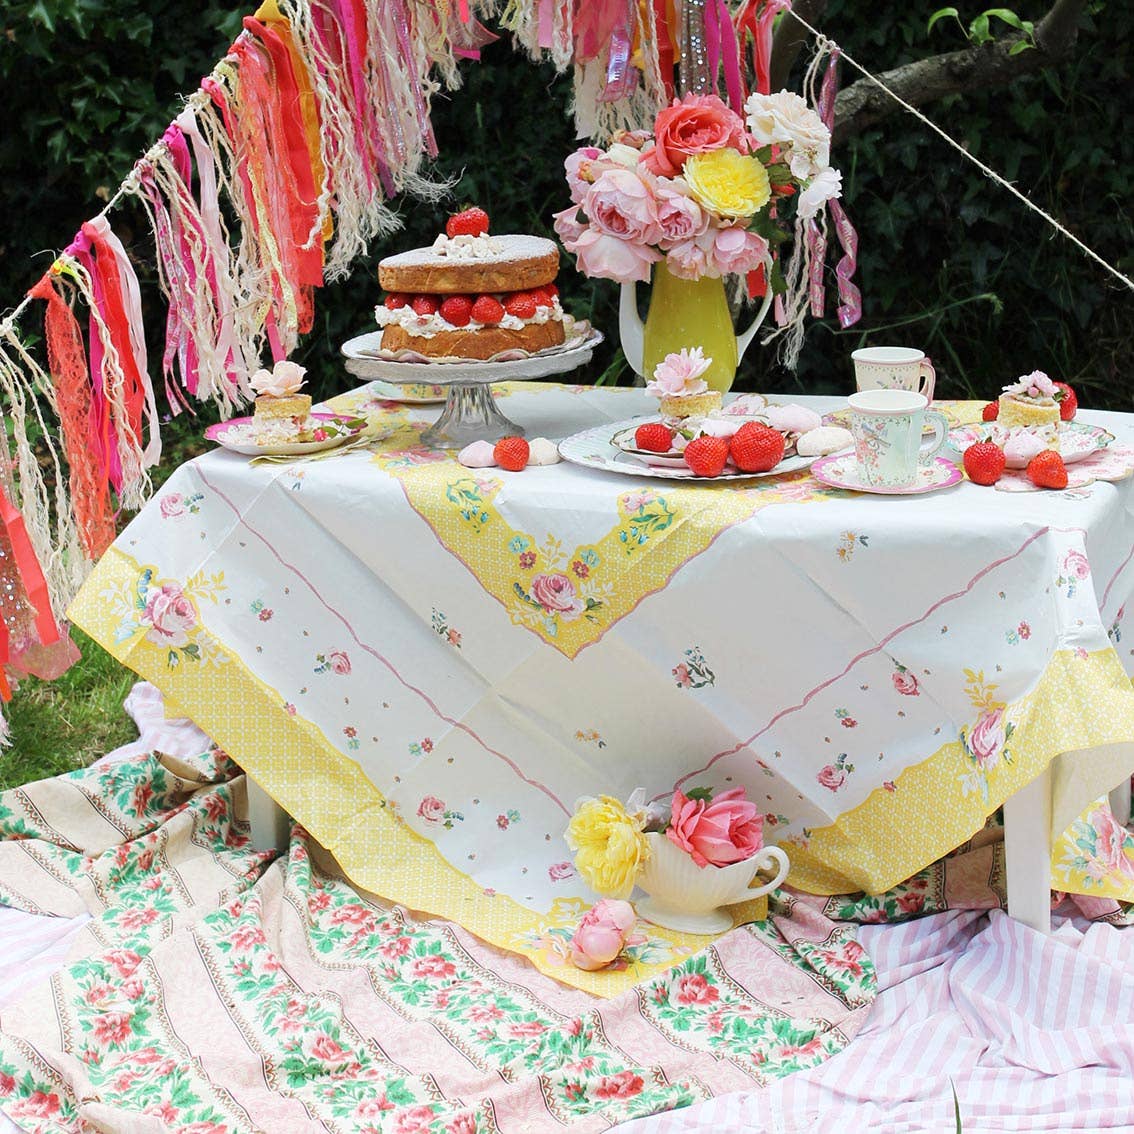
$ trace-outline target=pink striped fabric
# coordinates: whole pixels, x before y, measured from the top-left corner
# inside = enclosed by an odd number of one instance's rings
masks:
[[[863,926],[859,939],[876,962],[880,994],[862,1030],[846,1050],[813,1071],[792,1075],[764,1090],[725,1096],[691,1108],[623,1125],[618,1134],[689,1134],[741,1130],[753,1134],[834,1134],[856,1129],[895,1134],[917,1131],[953,1131],[955,1123],[952,1089],[956,1089],[965,1134],[999,1131],[1060,1132],[1078,1130],[1128,1130],[1134,1128],[1134,1037],[1127,1025],[1134,1002],[1134,935],[1108,925],[1065,921],[1050,938],[1043,937],[999,912],[955,911],[900,925]]]

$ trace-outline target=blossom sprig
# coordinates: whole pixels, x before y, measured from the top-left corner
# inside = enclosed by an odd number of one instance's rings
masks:
[[[687,279],[742,274],[771,263],[771,247],[788,237],[783,222],[787,200],[794,198],[797,218],[812,218],[826,201],[841,194],[841,174],[830,167],[830,131],[800,96],[784,91],[774,95],[752,95],[746,103],[744,120],[714,95],[686,95],[658,113],[652,134],[637,132],[619,134],[608,148],[583,147],[564,161],[572,205],[555,215],[555,230],[583,273],[625,283],[648,280],[654,264],[663,261],[673,275]]]

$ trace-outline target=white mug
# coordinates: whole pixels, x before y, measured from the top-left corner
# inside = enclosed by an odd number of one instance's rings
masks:
[[[896,347],[871,347],[855,350],[851,356],[854,363],[857,390],[894,389],[914,391],[924,394],[928,401],[932,401],[935,383],[935,370],[928,356],[916,348]]]
[[[912,486],[917,480],[919,467],[940,450],[948,436],[949,426],[944,415],[927,409],[928,401],[924,394],[913,391],[890,389],[873,389],[850,395],[851,426],[859,475],[865,484],[883,488],[900,488]],[[935,436],[927,448],[922,445],[923,429],[926,422],[932,426]]]

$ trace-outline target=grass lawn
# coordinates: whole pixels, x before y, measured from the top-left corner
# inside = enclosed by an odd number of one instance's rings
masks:
[[[0,790],[74,770],[87,765],[100,756],[137,737],[137,730],[123,709],[124,698],[138,677],[79,631],[71,631],[83,658],[54,683],[28,678],[22,681],[4,710],[11,731],[11,747],[0,751]]]

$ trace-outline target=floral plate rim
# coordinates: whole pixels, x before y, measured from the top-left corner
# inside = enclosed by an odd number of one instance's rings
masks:
[[[352,428],[338,435],[319,441],[285,443],[264,445],[249,441],[234,441],[227,439],[225,435],[232,426],[248,424],[254,420],[251,416],[245,416],[210,425],[205,431],[205,438],[233,453],[249,456],[289,456],[321,452],[335,447],[359,435],[366,427],[366,422],[360,422]],[[314,412],[309,415],[311,419],[336,421],[345,423],[359,420],[348,415],[326,412]]]
[[[817,480],[831,487],[878,495],[919,495],[954,486],[962,480],[964,475],[960,467],[946,458],[933,457],[927,468],[936,470],[936,475],[926,482],[902,487],[888,487],[868,485],[859,480],[856,474],[857,459],[853,451],[833,454],[819,459],[811,467],[811,475]]]
[[[1081,461],[1110,446],[1116,439],[1114,434],[1102,427],[1083,422],[1070,421],[1061,423],[1060,437],[1082,439],[1064,453],[1062,443],[1059,451],[1066,465]],[[990,422],[961,426],[950,430],[948,440],[950,448],[961,455],[972,444],[988,439],[996,422]],[[1010,469],[1023,469],[1027,462],[1008,460],[1006,467]]]

